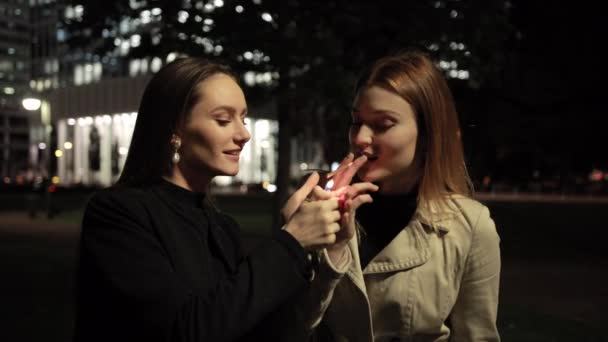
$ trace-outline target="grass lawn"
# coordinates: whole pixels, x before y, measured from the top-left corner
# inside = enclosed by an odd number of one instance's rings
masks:
[[[603,332],[608,321],[604,312],[608,304],[608,259],[603,256],[603,246],[607,241],[608,204],[598,205],[586,204],[572,205],[525,203],[488,203],[502,239],[503,263],[499,312],[499,328],[503,341],[530,342],[562,342],[608,341]],[[3,327],[0,331],[0,341],[70,341],[73,322],[73,279],[76,256],[78,229],[83,210],[63,210],[50,221],[40,216],[32,221],[24,220],[30,225],[11,230],[4,227],[27,216],[25,212],[0,213],[0,318]],[[247,198],[226,196],[216,198],[218,207],[236,218],[246,234],[261,235],[270,234],[272,199],[264,196]]]

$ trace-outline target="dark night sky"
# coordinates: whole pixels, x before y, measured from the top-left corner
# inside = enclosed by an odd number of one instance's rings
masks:
[[[510,127],[511,134],[529,135],[521,140],[539,150],[536,158],[548,158],[548,169],[567,168],[582,171],[595,167],[608,168],[607,144],[604,138],[608,123],[605,107],[606,71],[608,64],[604,50],[606,39],[604,23],[605,12],[594,5],[583,2],[571,2],[567,5],[535,0],[530,1],[520,0],[514,3],[514,23],[521,33],[521,41],[515,42],[509,68],[505,71],[506,85],[504,91],[505,97],[511,99],[519,111],[518,124]]]
[[[606,13],[600,10],[598,5],[594,5],[583,2],[568,2],[569,5],[537,0],[529,1],[522,0],[515,4],[514,17],[516,25],[521,28],[522,38],[519,48],[524,69],[530,73],[535,73],[542,77],[536,81],[538,89],[535,99],[531,99],[533,103],[556,103],[584,101],[595,107],[600,105],[601,94],[606,74],[605,60],[600,54],[600,49],[604,49],[605,38],[602,17]]]
[[[604,13],[595,5],[578,2],[576,7],[536,0],[514,0],[512,22],[519,34],[520,39],[510,40],[505,54],[506,66],[502,73],[501,85],[488,91],[487,108],[482,105],[473,127],[468,133],[472,137],[464,144],[471,156],[472,173],[477,176],[487,173],[513,179],[528,179],[539,169],[542,177],[585,175],[594,168],[608,169],[607,136],[608,116],[604,105],[608,63],[603,51],[605,42]]]

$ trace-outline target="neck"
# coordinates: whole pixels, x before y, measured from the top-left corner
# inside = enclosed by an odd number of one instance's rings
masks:
[[[393,177],[393,179],[389,179],[379,184],[380,189],[379,190],[380,194],[394,195],[407,194],[413,191],[418,185],[420,180],[421,174],[418,170],[408,170],[407,172],[399,177]]]
[[[198,192],[206,192],[211,181],[213,177],[205,175],[200,172],[196,173],[196,177],[194,172],[188,172],[187,168],[174,165],[172,168],[170,175],[163,176],[164,179],[176,185],[191,191]]]

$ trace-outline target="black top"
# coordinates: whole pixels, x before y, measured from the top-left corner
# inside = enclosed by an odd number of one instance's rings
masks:
[[[416,210],[417,202],[417,191],[413,191],[407,194],[395,195],[387,195],[379,193],[372,193],[373,202],[368,204],[363,205],[357,210],[356,219],[360,223],[364,230],[361,234],[360,255],[361,265],[362,269],[383,249],[407,226]]]
[[[116,187],[100,191],[89,201],[83,220],[77,281],[77,312],[75,332],[75,341],[148,341],[235,341],[254,330],[260,330],[260,322],[281,304],[307,285],[307,253],[290,234],[280,230],[274,238],[266,240],[245,256],[239,238],[239,227],[235,221],[203,202],[204,194],[192,192],[162,180],[156,184],[144,188]]]

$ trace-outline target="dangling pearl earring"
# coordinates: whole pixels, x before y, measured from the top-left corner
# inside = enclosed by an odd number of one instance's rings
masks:
[[[180,155],[178,151],[181,146],[181,140],[176,136],[174,134],[171,140],[171,144],[173,148],[173,152],[172,159],[171,159],[173,164],[178,164],[180,160]]]

